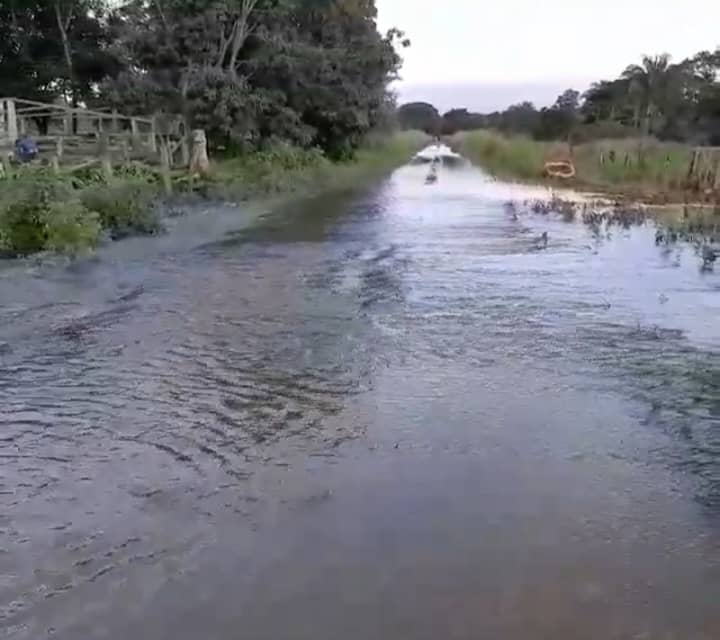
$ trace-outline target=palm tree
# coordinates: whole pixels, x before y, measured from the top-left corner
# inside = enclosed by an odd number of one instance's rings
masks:
[[[629,94],[635,106],[635,126],[640,128],[641,114],[643,114],[645,136],[653,131],[654,120],[661,112],[661,108],[666,91],[670,75],[670,54],[662,54],[657,56],[643,56],[642,65],[631,65],[622,73],[622,78],[629,82]]]

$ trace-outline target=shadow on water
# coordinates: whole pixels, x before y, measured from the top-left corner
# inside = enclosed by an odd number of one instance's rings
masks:
[[[553,197],[545,191],[493,181],[473,167],[439,168],[437,182],[425,184],[426,166],[407,166],[367,193],[329,194],[249,216],[226,206],[177,221],[167,238],[121,243],[69,268],[43,269],[30,264],[0,274],[0,501],[0,637],[228,637],[228,629],[241,629],[245,638],[490,637],[572,637],[582,628],[586,638],[667,637],[703,640],[718,636],[720,473],[720,276],[700,270],[692,245],[656,246],[653,224],[609,224],[553,210],[528,212],[505,204]]]

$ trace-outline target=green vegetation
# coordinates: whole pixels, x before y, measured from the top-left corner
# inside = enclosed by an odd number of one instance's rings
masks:
[[[458,148],[461,153],[471,160],[481,165],[494,175],[502,177],[530,180],[541,178],[547,147],[545,143],[538,142],[523,136],[508,137],[492,131],[475,131],[458,134],[450,139],[452,145]]]
[[[681,240],[696,243],[711,242],[715,247],[720,240],[720,211],[699,210],[701,211],[686,212],[681,216],[676,216],[669,218],[661,219],[662,227],[662,236],[658,235],[657,240],[662,240],[666,242]]]
[[[687,177],[691,154],[690,146],[676,143],[645,139],[602,140],[584,143],[573,147],[571,152],[567,145],[534,140],[526,136],[508,136],[492,131],[461,132],[450,138],[452,144],[470,159],[487,169],[492,174],[503,177],[530,181],[542,179],[545,161],[561,158],[571,158],[577,173],[575,179],[566,184],[627,192],[640,196],[646,195],[667,196],[683,189]]]
[[[80,191],[80,200],[86,209],[97,213],[102,226],[114,240],[133,235],[152,235],[162,231],[162,224],[155,205],[158,194],[157,187],[136,179],[131,179],[108,184],[95,184]]]
[[[2,180],[0,192],[0,256],[22,256],[45,250],[73,254],[94,248],[104,233],[114,240],[131,235],[160,233],[163,227],[156,205],[162,194],[155,173],[145,173],[135,165],[128,165],[108,185],[96,169],[73,177],[59,176],[41,168],[24,168],[14,176]],[[213,199],[242,200],[284,194],[308,194],[314,191],[348,187],[363,184],[410,159],[411,154],[428,142],[427,135],[417,132],[404,132],[371,138],[348,160],[333,163],[318,149],[301,149],[283,144],[263,152],[253,152],[215,162],[211,175],[191,185],[195,191]],[[184,176],[177,188],[188,188],[189,182]]]
[[[264,149],[280,141],[304,149],[320,148],[331,160],[350,158],[369,132],[391,121],[395,105],[387,87],[402,63],[396,48],[409,44],[398,29],[378,33],[375,0],[119,0],[0,0],[0,83],[6,96],[48,101],[59,100],[136,115],[165,114],[170,122],[182,120],[189,129],[205,129],[211,148],[244,152]],[[36,127],[46,131],[50,123],[37,118]]]
[[[212,174],[199,188],[211,197],[234,200],[243,200],[277,194],[287,194],[333,188],[342,188],[366,182],[409,160],[413,154],[430,140],[424,133],[413,131],[370,137],[364,146],[357,151],[352,158],[338,162],[331,162],[318,149],[305,150],[283,145],[278,146],[269,151],[252,153],[218,162]]]
[[[39,171],[24,172],[14,179],[4,181],[0,193],[0,253],[13,256],[21,256],[44,250],[72,253],[95,246],[99,240],[101,227],[98,215],[84,205],[70,182]]]
[[[0,83],[6,96],[110,109],[132,115],[155,115],[159,134],[204,128],[213,161],[212,174],[201,179],[175,178],[178,193],[189,189],[211,197],[238,200],[272,194],[291,193],[360,181],[408,159],[424,138],[411,133],[398,137],[393,132],[396,103],[387,88],[402,63],[397,49],[410,44],[398,29],[378,33],[375,0],[49,0],[0,0]],[[154,205],[161,191],[157,174],[132,164],[120,169],[110,183],[94,168],[62,178],[29,168],[5,179],[0,190],[0,252],[20,256],[40,250],[78,251],[95,245],[103,234],[117,239],[134,233],[153,234],[162,229]],[[42,135],[58,124],[46,118],[31,118],[30,126]]]

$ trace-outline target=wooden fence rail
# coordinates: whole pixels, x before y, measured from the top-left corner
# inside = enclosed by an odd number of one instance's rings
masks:
[[[109,157],[111,162],[124,161],[134,156],[144,156],[149,163],[159,163],[166,157],[171,166],[190,166],[190,133],[181,118],[172,115],[136,116],[123,115],[112,109],[96,110],[15,98],[0,98],[0,160],[5,162],[14,156],[15,142],[24,136],[29,136],[37,143],[40,159],[54,166],[73,160]],[[161,146],[167,147],[161,154]]]

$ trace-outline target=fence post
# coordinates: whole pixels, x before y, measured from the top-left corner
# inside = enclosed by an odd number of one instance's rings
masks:
[[[170,164],[170,153],[167,139],[163,137],[160,143],[160,164],[161,176],[165,194],[168,196],[172,195],[171,167]]]
[[[183,167],[188,167],[190,163],[190,150],[188,142],[188,137],[186,132],[183,132],[180,140],[181,160]]]
[[[695,170],[698,157],[698,150],[694,149],[692,152],[691,158],[687,174],[686,183],[687,181],[687,186],[691,186],[691,182],[694,176]]]
[[[18,137],[18,125],[14,98],[5,100],[6,106],[7,130],[9,140],[11,145],[13,146]]]
[[[113,177],[112,161],[111,160],[108,134],[104,132],[100,132],[99,137],[99,153],[101,169],[106,181],[110,182]]]
[[[66,114],[63,119],[63,130],[66,135],[69,135],[73,133],[73,116],[71,111],[66,110]]]
[[[207,140],[205,131],[201,129],[197,129],[192,131],[192,156],[190,161],[189,170],[191,175],[206,175],[209,171],[209,162],[207,148]]]
[[[127,137],[124,137],[121,142],[121,147],[122,151],[123,161],[127,165],[130,161],[130,145]]]
[[[156,117],[152,115],[151,121],[150,144],[150,148],[152,152],[157,152],[157,144],[156,135],[157,137]]]

